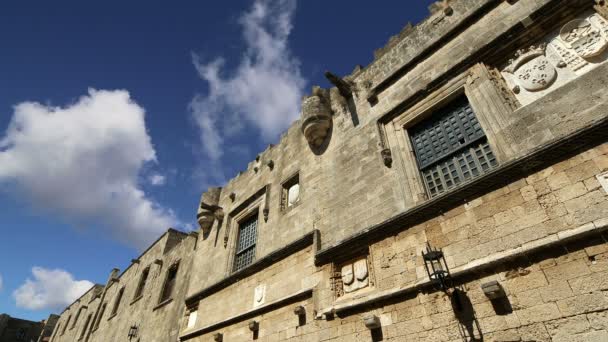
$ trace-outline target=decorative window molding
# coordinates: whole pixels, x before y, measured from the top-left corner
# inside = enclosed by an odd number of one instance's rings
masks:
[[[103,303],[101,307],[101,309],[99,313],[99,316],[96,321],[92,330],[92,331],[96,331],[99,327],[101,321],[105,312],[106,306],[107,308],[107,303]]]
[[[608,171],[595,176],[606,193],[608,194]]]
[[[91,321],[93,314],[94,313],[90,313],[87,317],[87,318],[83,327],[81,331],[80,335],[78,339],[80,340],[84,337],[87,330]]]
[[[483,174],[498,166],[498,162],[488,143],[484,132],[466,96],[462,95],[446,105],[434,110],[432,116],[408,129],[413,151],[428,194],[432,198]]]

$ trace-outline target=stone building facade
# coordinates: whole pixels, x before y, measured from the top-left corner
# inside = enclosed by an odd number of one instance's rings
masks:
[[[429,18],[415,26],[408,25],[383,48],[376,51],[375,61],[345,77],[325,73],[334,88],[316,88],[302,101],[302,117],[289,128],[277,145],[268,147],[237,176],[222,187],[205,191],[198,209],[199,233],[187,235],[170,230],[119,276],[115,271],[105,286],[95,287],[62,313],[53,341],[218,341],[608,341],[608,47],[608,4],[602,0],[455,0],[436,3]],[[129,305],[145,273],[150,279],[141,301]],[[174,279],[170,297],[165,296],[167,279]],[[179,267],[173,276],[171,270],[179,259]]]
[[[6,314],[0,314],[0,342],[24,342],[37,341],[43,329],[44,323],[40,322],[26,320],[12,317]]]

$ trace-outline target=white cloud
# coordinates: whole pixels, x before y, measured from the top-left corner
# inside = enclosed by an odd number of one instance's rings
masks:
[[[166,183],[166,179],[165,176],[158,174],[151,174],[148,179],[151,185],[158,186],[164,185]]]
[[[257,129],[263,142],[271,142],[298,117],[300,102],[306,82],[300,74],[299,61],[293,57],[288,47],[288,38],[291,31],[296,4],[296,0],[256,0],[250,10],[240,18],[246,49],[236,70],[223,77],[224,59],[219,58],[204,64],[197,55],[193,56],[193,60],[200,77],[208,83],[209,91],[204,95],[198,95],[191,101],[190,108],[194,118],[200,129],[201,139],[204,151],[211,160],[221,159],[226,138],[241,132],[246,122]]]
[[[152,241],[167,228],[178,221],[170,210],[163,208],[145,195],[138,183],[138,176],[145,164],[156,161],[156,155],[145,126],[143,109],[133,101],[127,91],[118,91],[89,90],[88,94],[67,107],[52,107],[33,102],[26,102],[17,105],[5,136],[0,139],[0,182],[14,185],[15,193],[22,194],[31,200],[34,207],[56,214],[72,223],[84,226],[102,226],[114,237],[129,244],[142,248]]]
[[[81,296],[95,284],[86,280],[75,280],[73,276],[64,270],[58,269],[47,269],[40,267],[33,267],[32,270],[33,279],[28,278],[22,285],[13,292],[17,307],[33,310],[42,310],[46,309],[57,310],[61,310],[73,302]]]

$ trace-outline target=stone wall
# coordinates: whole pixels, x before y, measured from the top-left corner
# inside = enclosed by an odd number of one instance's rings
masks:
[[[604,340],[607,336],[605,284],[607,278],[608,176],[608,144],[605,133],[608,128],[608,22],[594,14],[594,1],[535,0],[497,1],[444,0],[424,22],[406,29],[379,51],[375,62],[343,79],[330,75],[334,89],[313,88],[313,95],[306,97],[301,120],[294,123],[275,146],[270,146],[224,187],[209,189],[202,197],[198,212],[201,234],[188,236],[174,232],[160,239],[117,279],[91,295],[89,312],[96,314],[101,303],[107,303],[106,313],[90,340],[121,340],[138,321],[141,340],[224,341],[370,341],[463,341],[472,336],[490,341]],[[411,129],[455,100],[466,97],[497,160],[496,166],[435,197],[427,191],[410,139]],[[442,249],[455,285],[445,292],[434,290],[421,253],[429,246]],[[234,267],[239,225],[257,217],[253,263],[239,270]],[[162,274],[180,258],[180,271],[174,300],[158,305]],[[144,265],[152,265],[150,293],[126,307]],[[495,280],[507,295],[490,301],[481,288]],[[126,284],[125,298],[117,316],[108,318],[117,290]],[[300,186],[297,200],[284,198],[294,183]],[[593,33],[592,44],[576,35],[578,29]],[[79,305],[72,305],[62,315],[59,323],[65,322]],[[551,44],[565,44],[565,38],[574,40],[564,50],[552,50]],[[598,2],[595,11],[603,15],[605,4]],[[73,340],[61,334],[52,341]]]

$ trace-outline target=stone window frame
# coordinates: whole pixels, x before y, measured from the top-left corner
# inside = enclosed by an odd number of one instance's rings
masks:
[[[121,303],[124,297],[124,293],[126,288],[126,286],[122,286],[118,291],[115,299],[113,304],[111,313],[107,320],[111,319],[118,314],[118,310]]]
[[[79,319],[79,318],[83,311],[87,309],[87,306],[81,306],[78,310],[75,317],[73,322],[69,330],[73,330],[75,327]]]
[[[63,336],[66,332],[69,329],[67,329],[69,324],[72,317],[72,314],[69,314],[69,315],[64,326],[62,331],[60,335]]]
[[[93,327],[91,331],[93,332],[97,331],[99,327],[106,309],[107,307],[107,302],[105,302],[101,304],[101,308],[99,312],[99,315],[94,323]]]
[[[406,207],[412,207],[428,201],[430,197],[424,183],[413,148],[408,130],[428,118],[436,111],[463,95],[467,98],[484,133],[498,163],[498,167],[506,162],[512,153],[508,145],[499,141],[496,132],[507,125],[510,115],[517,109],[499,87],[502,76],[496,73],[494,69],[484,64],[480,63],[450,80],[388,121],[379,125],[386,137],[386,142],[393,152],[398,171],[401,175],[398,180],[406,202]],[[467,185],[468,181],[434,197],[446,196],[455,190]]]
[[[146,285],[148,282],[150,277],[151,265],[147,265],[142,271],[140,274],[136,289],[135,290],[133,298],[131,301],[130,305],[131,305],[136,302],[143,297]],[[144,282],[144,273],[147,273],[147,275]]]
[[[87,317],[84,325],[79,336],[78,340],[82,340],[86,334],[86,332],[88,329],[92,319],[93,319],[93,312],[91,312]]]
[[[292,173],[281,182],[280,192],[280,196],[279,211],[284,214],[290,211],[299,206],[302,201],[303,188],[301,183],[300,174],[299,170]],[[287,205],[288,197],[288,193],[289,187],[295,184],[299,184],[299,191],[298,202],[290,207]]]
[[[155,309],[160,307],[172,301],[175,293],[175,284],[179,276],[180,267],[181,259],[175,260],[177,261],[172,262],[165,272],[165,274],[161,289]],[[169,295],[165,297],[166,288],[170,273],[176,269],[175,274],[175,282],[173,286]]]
[[[190,329],[194,329],[196,326],[196,322],[197,324],[198,317],[196,319],[193,326],[192,327],[188,327],[189,319],[190,321],[190,316],[193,312],[197,312],[197,316],[198,316],[199,302],[197,302],[185,307],[184,312],[183,323],[183,327],[182,331],[186,331]]]
[[[263,210],[268,194],[265,190],[261,195],[253,195],[254,199],[250,197],[246,202],[251,201],[244,208],[240,209],[237,213],[229,215],[228,220],[229,220],[228,225],[236,227],[230,231],[227,244],[228,248],[228,256],[225,267],[225,275],[228,276],[232,274],[243,270],[250,266],[251,264],[243,268],[238,271],[234,271],[233,267],[236,254],[236,250],[238,241],[239,225],[256,214],[258,219],[256,236],[255,257],[252,264],[258,259],[261,243],[259,237],[266,220],[260,218],[264,218]]]

